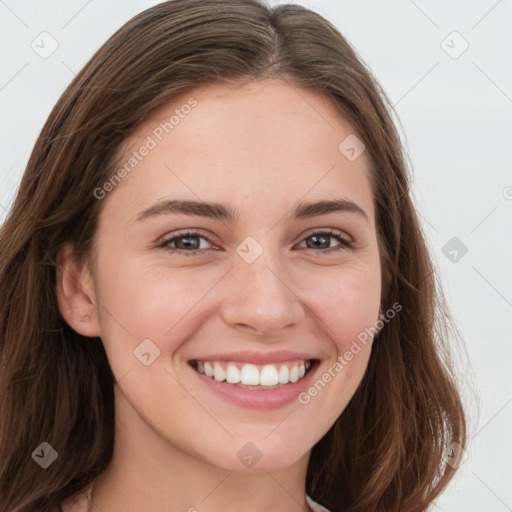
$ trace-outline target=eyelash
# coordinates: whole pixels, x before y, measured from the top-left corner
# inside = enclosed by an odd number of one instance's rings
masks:
[[[182,249],[169,248],[169,244],[183,238],[193,238],[197,237],[202,238],[213,244],[210,239],[198,231],[182,231],[184,232],[179,232],[171,237],[161,241],[157,246],[173,253],[177,252],[185,253],[186,256],[194,256],[198,253],[206,249],[198,249],[193,251],[189,251]],[[328,229],[326,230],[318,231],[311,233],[302,240],[303,241],[315,236],[325,236],[337,239],[340,243],[339,245],[333,248],[320,250],[310,249],[316,252],[329,253],[335,253],[341,250],[352,249],[354,248],[354,244],[343,238],[333,230]]]

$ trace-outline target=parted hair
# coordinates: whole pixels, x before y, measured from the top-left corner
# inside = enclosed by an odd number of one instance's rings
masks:
[[[259,0],[173,0],[156,5],[132,18],[108,39],[70,83],[52,110],[36,142],[7,217],[0,230],[0,512],[34,512],[57,507],[64,499],[84,489],[105,470],[114,453],[114,379],[100,338],[84,337],[73,330],[60,314],[56,291],[57,255],[65,243],[72,242],[77,256],[85,258],[90,254],[102,202],[93,195],[116,171],[123,142],[152,112],[182,94],[207,84],[222,83],[234,86],[254,80],[277,79],[295,88],[321,92],[330,98],[364,144],[369,159],[382,273],[382,311],[399,302],[402,311],[386,324],[374,342],[365,376],[350,402],[323,438],[313,447],[307,471],[306,492],[333,512],[425,512],[446,486],[456,470],[445,462],[445,451],[451,443],[466,444],[466,418],[451,358],[450,340],[454,332],[412,198],[410,172],[391,103],[362,59],[334,26],[317,13],[292,3],[271,7]],[[44,440],[60,454],[55,462],[44,471],[30,456]]]

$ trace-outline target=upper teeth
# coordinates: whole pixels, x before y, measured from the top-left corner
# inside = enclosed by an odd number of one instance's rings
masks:
[[[258,386],[273,386],[281,384],[293,383],[304,377],[306,371],[311,365],[311,361],[299,360],[282,363],[261,365],[236,363],[237,362],[197,361],[196,366],[197,371],[220,382],[225,380],[227,383]]]

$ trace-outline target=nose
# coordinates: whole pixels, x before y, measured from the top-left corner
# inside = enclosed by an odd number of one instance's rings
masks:
[[[264,251],[253,263],[248,263],[241,258],[237,257],[233,268],[223,286],[223,294],[221,304],[221,314],[224,320],[230,327],[245,331],[249,334],[255,334],[267,337],[277,337],[283,334],[283,329],[291,329],[298,324],[305,316],[305,311],[301,300],[298,295],[298,290],[294,290],[293,281],[289,273],[279,262],[279,258],[266,257],[269,251]]]

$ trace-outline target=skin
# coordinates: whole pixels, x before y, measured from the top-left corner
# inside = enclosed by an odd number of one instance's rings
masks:
[[[308,352],[321,361],[315,378],[320,378],[364,330],[378,320],[381,289],[381,275],[367,154],[350,162],[337,147],[353,130],[327,97],[270,79],[234,88],[218,84],[194,91],[155,112],[125,143],[126,154],[139,148],[151,131],[193,96],[199,104],[104,198],[91,261],[80,262],[73,258],[70,245],[62,249],[58,283],[59,306],[68,323],[81,334],[101,337],[116,380],[116,431],[114,460],[95,485],[93,499],[98,510],[174,512],[196,509],[201,512],[238,511],[306,511],[305,480],[310,452],[343,411],[362,380],[370,355],[371,341],[307,404],[294,403],[276,410],[250,410],[230,404],[203,387],[187,362],[196,355],[244,349],[265,352],[285,349]],[[241,215],[236,222],[183,215],[162,215],[140,222],[133,221],[139,213],[165,197],[226,203]],[[351,212],[336,212],[299,220],[287,217],[296,203],[337,198],[351,200],[367,213],[368,220]],[[183,238],[170,248],[157,248],[158,241],[183,229],[197,229],[211,241],[195,238],[200,254],[188,257]],[[147,337],[160,348],[160,356],[148,367],[134,357],[134,349]],[[253,263],[247,263],[235,250],[248,235],[254,238],[264,251]],[[250,440],[263,455],[253,468],[243,466],[236,454]],[[315,245],[310,237],[316,231],[330,228],[355,246],[328,253],[341,242],[330,236]],[[85,510],[83,501],[64,503],[63,511]]]

